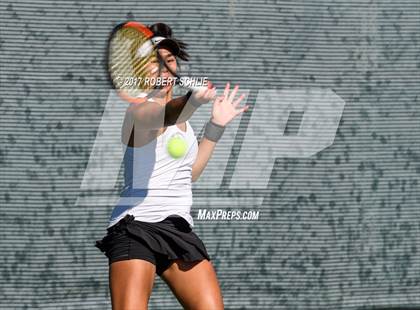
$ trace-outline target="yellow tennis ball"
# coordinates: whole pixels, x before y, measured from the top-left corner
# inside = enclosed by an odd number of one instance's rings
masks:
[[[173,158],[177,159],[184,156],[187,150],[188,145],[185,139],[177,135],[170,138],[167,144],[167,150],[170,156],[174,157]]]

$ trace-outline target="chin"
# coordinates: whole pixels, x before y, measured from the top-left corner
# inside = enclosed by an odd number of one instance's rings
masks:
[[[167,94],[168,93],[172,91],[173,86],[167,86],[167,89],[165,86],[164,90]]]

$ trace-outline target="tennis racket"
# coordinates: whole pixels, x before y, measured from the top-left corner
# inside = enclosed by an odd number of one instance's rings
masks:
[[[161,58],[153,42],[152,38],[154,34],[148,27],[138,22],[130,21],[117,25],[111,32],[108,44],[108,70],[110,81],[117,92],[122,98],[130,103],[136,104],[145,102],[150,98],[156,95],[164,87],[155,85],[152,81],[160,76],[161,70],[164,65],[174,77],[173,83],[191,90],[199,90],[208,86],[192,86],[185,83],[189,78],[180,76],[171,70]]]

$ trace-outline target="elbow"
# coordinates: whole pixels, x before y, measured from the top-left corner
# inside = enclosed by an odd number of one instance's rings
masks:
[[[192,183],[196,182],[199,178],[200,175],[193,169],[191,175],[191,179]]]

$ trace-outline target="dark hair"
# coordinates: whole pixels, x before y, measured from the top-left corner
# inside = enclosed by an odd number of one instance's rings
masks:
[[[156,24],[149,25],[148,28],[153,32],[155,36],[161,36],[172,40],[176,42],[179,46],[180,50],[177,56],[181,59],[185,61],[189,61],[189,59],[190,55],[186,52],[186,49],[188,44],[184,42],[173,37],[172,36],[172,31],[171,27],[164,23],[154,23]]]

